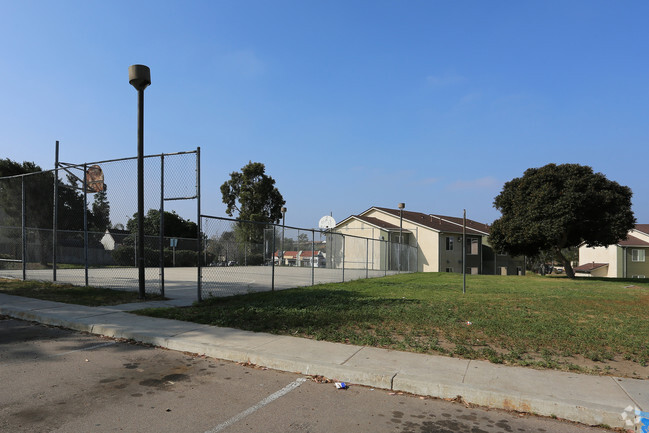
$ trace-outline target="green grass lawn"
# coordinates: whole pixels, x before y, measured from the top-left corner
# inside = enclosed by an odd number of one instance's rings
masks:
[[[137,313],[220,326],[407,351],[484,359],[499,363],[582,370],[570,357],[581,357],[592,362],[620,359],[646,366],[649,361],[649,280],[574,279],[532,276],[467,276],[467,294],[462,294],[462,275],[447,273],[418,273],[279,291],[210,299],[192,307],[142,310]]]
[[[101,306],[116,305],[135,302],[139,301],[137,292],[133,292],[91,287],[74,286],[67,284],[55,284],[50,282],[32,281],[27,281],[8,279],[0,279],[0,292],[12,295],[21,296],[65,303],[89,306]],[[165,299],[160,296],[147,294],[147,300],[160,300]]]

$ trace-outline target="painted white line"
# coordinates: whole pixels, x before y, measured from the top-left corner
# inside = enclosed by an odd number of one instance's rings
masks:
[[[281,397],[300,386],[304,382],[308,379],[305,378],[300,378],[262,400],[255,405],[240,413],[221,424],[217,425],[214,429],[206,431],[205,433],[217,433],[234,424],[275,400]]]
[[[92,350],[99,348],[104,347],[111,345],[116,344],[115,340],[110,342],[105,343],[92,346],[86,348],[78,349],[66,352],[46,356],[45,358],[62,356],[73,353],[78,352]]]

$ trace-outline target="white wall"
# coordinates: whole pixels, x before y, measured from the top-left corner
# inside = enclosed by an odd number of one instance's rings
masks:
[[[605,247],[588,247],[584,245],[579,248],[579,266],[590,263],[608,263],[608,271],[605,276],[598,273],[598,276],[603,276],[613,278],[618,277],[617,273],[618,265],[618,248],[616,245],[612,245]]]

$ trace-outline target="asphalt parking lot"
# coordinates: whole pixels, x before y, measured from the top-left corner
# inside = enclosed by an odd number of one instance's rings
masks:
[[[0,410],[0,432],[110,432],[117,431],[140,432],[323,432],[342,431],[375,432],[560,432],[583,433],[603,430],[555,420],[494,410],[468,407],[460,403],[435,400],[352,385],[346,390],[337,389],[334,383],[325,383],[322,379],[264,369],[123,341],[119,341],[23,321],[0,317]]]

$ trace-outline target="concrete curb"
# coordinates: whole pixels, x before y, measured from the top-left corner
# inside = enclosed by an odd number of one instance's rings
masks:
[[[570,401],[547,400],[530,395],[511,393],[501,391],[480,389],[469,385],[434,382],[425,377],[392,372],[388,369],[363,368],[334,364],[315,362],[289,356],[280,356],[276,354],[266,354],[233,347],[191,343],[184,342],[181,337],[175,338],[155,338],[147,339],[132,333],[123,337],[178,351],[202,354],[215,358],[236,362],[248,363],[277,370],[292,372],[308,375],[317,375],[341,381],[382,389],[452,400],[459,399],[463,402],[480,406],[522,412],[551,417],[556,417],[589,425],[607,425],[613,427],[624,427],[624,422],[621,418],[621,408],[574,400]]]
[[[643,410],[649,410],[649,381],[601,376],[590,376],[564,372],[532,370],[491,364],[485,361],[474,361],[399,352],[223,328],[180,321],[139,316],[117,310],[67,305],[53,302],[12,299],[2,295],[1,299],[9,305],[0,305],[0,314],[21,319],[115,338],[128,339],[177,351],[195,353],[230,361],[248,363],[278,370],[319,376],[366,386],[445,399],[457,399],[470,404],[560,418],[589,425],[607,425],[611,427],[628,428],[621,413],[629,406]]]
[[[604,424],[614,427],[624,427],[624,422],[619,414],[624,410],[617,407],[605,406],[592,403],[585,407],[584,402],[572,401],[548,400],[529,395],[493,390],[486,390],[463,384],[433,383],[419,376],[398,375],[393,380],[393,390],[445,399],[459,399],[465,403],[492,408],[516,411],[551,417],[556,417],[589,425],[600,425]]]

